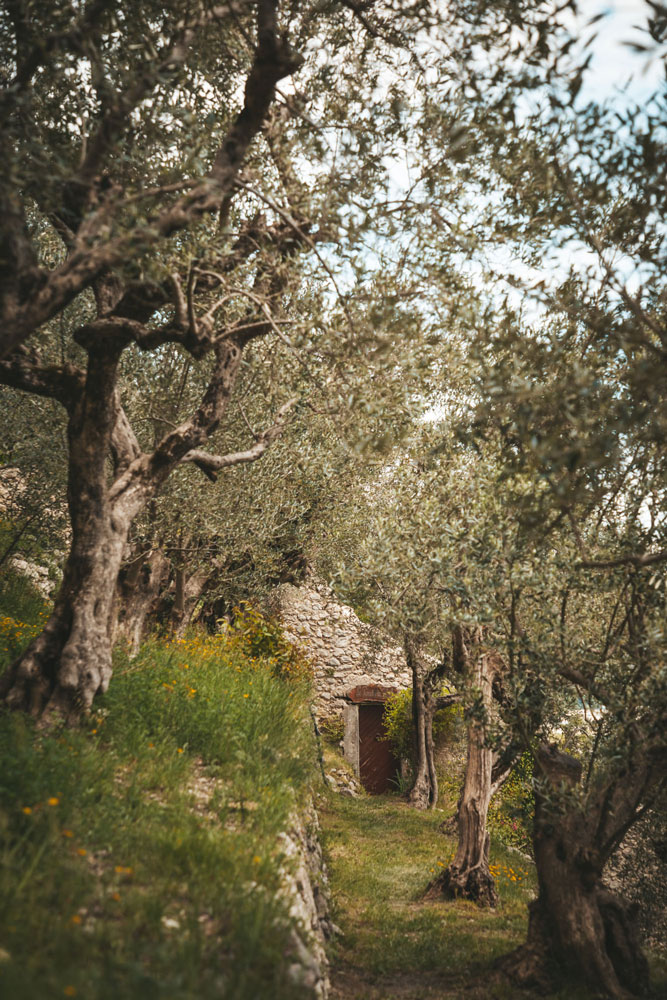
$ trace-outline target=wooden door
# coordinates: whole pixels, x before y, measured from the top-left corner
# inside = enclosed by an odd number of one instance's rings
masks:
[[[359,757],[360,779],[365,789],[370,793],[379,794],[389,790],[389,780],[395,778],[399,763],[391,752],[390,744],[383,739],[384,733],[382,722],[384,704],[373,704],[359,705]]]

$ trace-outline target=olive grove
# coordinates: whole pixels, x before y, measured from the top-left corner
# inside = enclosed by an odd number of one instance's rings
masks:
[[[417,767],[409,800],[422,809],[438,801],[431,728],[436,709],[460,700],[468,734],[468,769],[458,808],[459,852],[429,891],[496,904],[486,823],[489,801],[519,754],[532,753],[535,777],[534,853],[539,883],[524,945],[500,963],[516,983],[545,990],[564,971],[616,1000],[646,993],[649,977],[632,907],[604,884],[604,868],[634,823],[665,801],[667,694],[665,658],[667,285],[664,85],[640,107],[584,97],[588,56],[566,28],[575,3],[463,0],[449,4],[236,2],[56,3],[37,17],[34,4],[8,0],[1,7],[0,360],[3,463],[23,478],[11,502],[20,514],[8,550],[47,510],[69,518],[62,585],[45,628],[0,680],[0,695],[10,707],[74,721],[110,683],[113,640],[123,634],[136,645],[160,601],[177,633],[207,601],[212,615],[313,562],[353,603],[403,642],[412,672]],[[661,56],[666,18],[660,4],[649,4],[645,50]],[[568,743],[565,720],[579,733]]]

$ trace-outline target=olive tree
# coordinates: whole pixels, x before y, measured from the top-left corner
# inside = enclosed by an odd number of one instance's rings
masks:
[[[432,730],[435,712],[457,701],[463,704],[467,730],[466,771],[457,810],[459,845],[453,864],[428,888],[431,896],[462,895],[487,905],[495,904],[497,896],[489,866],[489,839],[486,822],[490,800],[508,775],[521,746],[504,717],[510,700],[505,686],[511,682],[505,657],[512,597],[507,581],[512,560],[519,559],[515,525],[509,513],[513,496],[499,481],[500,473],[491,448],[484,454],[457,440],[450,427],[463,416],[452,406],[447,418],[422,420],[381,469],[375,483],[357,492],[356,503],[346,496],[344,523],[332,539],[334,556],[345,563],[337,581],[364,611],[403,642],[412,676],[415,769],[407,800],[418,808],[433,808],[439,799]]]
[[[414,20],[389,4],[374,10],[316,4],[156,2],[115,4],[94,0],[74,6],[62,2],[38,12],[34,4],[3,4],[0,59],[4,85],[1,95],[3,177],[0,183],[2,354],[0,380],[9,387],[57,401],[66,412],[71,543],[59,596],[44,630],[3,677],[0,690],[9,706],[72,717],[109,685],[116,582],[133,520],[152,502],[170,475],[185,462],[213,481],[229,467],[258,460],[281,433],[296,400],[285,393],[277,367],[271,385],[273,410],[245,441],[225,439],[225,423],[239,378],[257,343],[272,337],[286,352],[306,352],[322,329],[295,325],[305,281],[317,281],[316,269],[338,287],[323,247],[340,239],[338,209],[349,152],[362,174],[364,144],[356,139],[332,80],[344,91],[354,81],[354,99],[361,103],[360,81],[373,93],[384,62],[375,52],[398,50]],[[177,396],[172,412],[151,436],[136,433],[125,408],[147,371],[157,380],[173,363],[202,374],[200,395],[188,411]],[[345,154],[331,155],[327,130],[346,132]],[[331,336],[340,346],[352,333],[349,326]],[[206,450],[218,432],[227,450]],[[365,179],[378,175],[376,155]],[[64,313],[76,309],[70,325]]]
[[[664,204],[666,193],[660,156],[666,133],[662,95],[626,112],[609,106],[571,103],[577,80],[569,90],[555,88],[539,111],[491,133],[497,195],[488,235],[519,261],[506,281],[532,302],[529,313],[511,291],[491,323],[478,327],[473,349],[481,363],[479,431],[500,435],[506,475],[526,477],[516,514],[525,538],[553,556],[547,569],[521,584],[515,603],[515,625],[510,648],[515,664],[538,675],[547,689],[569,691],[578,701],[593,735],[578,760],[564,754],[542,729],[543,742],[533,746],[538,779],[534,845],[540,894],[531,907],[527,944],[508,960],[507,967],[521,982],[546,985],[554,969],[563,968],[611,997],[642,995],[648,989],[648,969],[640,945],[633,908],[604,884],[604,866],[632,826],[665,794],[667,691],[665,684],[665,568],[667,564],[664,430],[665,330]],[[523,701],[517,688],[517,712]]]

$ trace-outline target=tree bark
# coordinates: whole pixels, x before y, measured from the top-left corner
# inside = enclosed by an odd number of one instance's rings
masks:
[[[581,763],[554,747],[542,747],[535,757],[545,783],[536,789],[534,849],[539,885],[538,898],[529,906],[529,927],[526,943],[501,961],[500,965],[513,980],[523,986],[549,991],[563,973],[586,983],[600,995],[618,1000],[644,995],[648,988],[648,966],[640,946],[635,910],[602,884],[601,872],[611,847],[604,844],[602,821],[610,800],[608,788],[592,802],[590,809],[582,809],[580,803],[554,793],[577,785],[581,776]],[[627,827],[628,817],[623,813],[635,811],[635,786],[626,799],[626,809],[618,802],[613,819],[620,829]]]
[[[134,552],[132,558],[121,569],[118,580],[117,591],[117,623],[114,639],[125,639],[129,645],[132,655],[136,655],[146,632],[147,621],[155,615],[162,592],[168,580],[170,569],[170,562],[159,548]]]
[[[499,783],[492,780],[495,753],[486,744],[485,719],[491,710],[493,681],[496,670],[496,657],[490,653],[482,651],[470,657],[472,669],[471,683],[479,692],[479,712],[468,724],[468,747],[465,777],[457,812],[458,844],[455,860],[427,886],[427,895],[433,899],[440,896],[469,898],[484,906],[495,907],[498,901],[494,880],[489,869],[489,851],[490,839],[487,829],[488,808],[493,792]]]
[[[109,500],[105,465],[115,420],[115,379],[120,350],[102,346],[90,351],[86,383],[78,399],[70,405],[68,426],[69,461],[68,478],[68,498],[72,535],[61,587],[52,613],[43,631],[9,669],[0,681],[0,694],[10,707],[26,710],[36,715],[59,713],[67,719],[88,708],[97,693],[106,691],[111,675],[111,616],[115,587],[132,519],[115,510]]]
[[[417,643],[413,636],[406,634],[404,640],[406,659],[412,675],[412,708],[415,761],[414,780],[407,797],[409,804],[418,809],[434,809],[438,800],[438,786],[433,739],[433,721],[436,710],[455,700],[455,695],[445,700],[438,697],[444,671],[444,663],[432,668],[426,663],[419,651]]]

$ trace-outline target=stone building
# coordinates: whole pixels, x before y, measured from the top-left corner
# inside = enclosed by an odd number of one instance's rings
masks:
[[[383,737],[382,706],[391,693],[411,686],[411,677],[402,647],[391,643],[378,629],[361,621],[352,608],[341,604],[326,584],[310,577],[299,586],[287,583],[279,586],[272,595],[272,610],[278,615],[287,637],[302,648],[313,664],[316,694],[315,711],[319,719],[342,716],[345,724],[344,755],[369,791],[384,791],[399,765]]]
[[[342,713],[345,705],[349,703],[348,694],[354,688],[363,685],[377,685],[397,690],[411,686],[411,678],[402,647],[391,643],[378,629],[361,621],[352,608],[339,602],[327,584],[309,577],[302,585],[280,584],[273,593],[271,603],[283,626],[286,636],[306,652],[314,666],[316,693],[316,711],[320,718]]]

